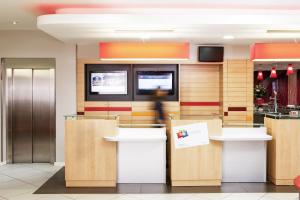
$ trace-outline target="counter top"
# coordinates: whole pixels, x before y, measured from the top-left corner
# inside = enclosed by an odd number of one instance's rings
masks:
[[[289,116],[291,115],[284,115],[280,114],[282,115],[278,114],[268,114],[264,115],[268,118],[277,119],[300,119],[300,116],[294,117]]]
[[[166,132],[166,128],[164,127],[162,128],[118,128],[118,135],[112,136],[103,136],[104,140],[112,142],[147,142],[162,141],[166,141],[167,139]]]
[[[217,135],[219,136],[210,136],[209,138],[210,140],[221,141],[268,141],[272,140],[272,136],[268,135],[260,135],[250,136],[252,135],[246,136],[241,136],[243,137],[235,136],[221,136]]]
[[[222,135],[213,135],[209,136],[210,141],[211,140],[220,141],[267,141],[272,140],[272,136],[269,135],[268,136],[266,127],[243,127],[245,128],[239,127],[235,127],[231,128],[222,128]]]
[[[300,119],[300,116],[292,117],[290,115],[286,114],[267,112],[256,112],[258,111],[254,112],[254,115],[263,116],[274,119]]]

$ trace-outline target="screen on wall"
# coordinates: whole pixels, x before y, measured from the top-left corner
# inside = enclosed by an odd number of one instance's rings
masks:
[[[90,75],[90,81],[91,79],[90,86],[90,90],[92,93],[103,94],[127,94],[127,71],[110,71],[108,72],[91,72]]]
[[[169,91],[169,94],[173,92],[173,82],[174,76],[173,72],[159,71],[144,71],[140,72],[137,72],[138,85],[138,89],[139,93],[150,93],[158,88],[159,88],[162,90]]]

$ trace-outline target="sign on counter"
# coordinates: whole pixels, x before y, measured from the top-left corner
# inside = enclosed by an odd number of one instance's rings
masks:
[[[179,126],[174,126],[172,132],[174,140],[175,148],[185,148],[197,146],[201,145],[205,145],[209,144],[208,130],[207,123],[194,123],[194,124]]]

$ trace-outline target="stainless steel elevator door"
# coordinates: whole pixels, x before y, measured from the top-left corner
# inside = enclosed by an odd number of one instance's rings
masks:
[[[12,135],[13,143],[12,141],[13,149],[13,162],[16,163],[32,162],[32,69],[14,69],[12,75]]]
[[[33,72],[33,104],[32,102],[33,108],[33,136],[32,140],[33,146],[33,152],[32,156],[33,162],[50,162],[50,103],[50,92],[51,94],[50,85],[51,81],[50,80],[50,70],[40,70],[34,69]]]
[[[12,163],[53,162],[53,146],[52,142],[54,126],[54,93],[54,69],[12,69],[12,79],[11,83],[12,87],[11,98],[12,103],[11,104],[12,107],[10,117],[11,115],[12,149]]]

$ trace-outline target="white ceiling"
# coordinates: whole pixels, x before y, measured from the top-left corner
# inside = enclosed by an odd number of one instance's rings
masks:
[[[214,0],[166,0],[162,1],[154,0],[150,1],[134,0],[111,1],[106,0],[0,0],[0,30],[23,29],[36,29],[38,24],[38,28],[55,37],[65,42],[80,43],[89,43],[101,41],[134,41],[138,40],[155,41],[189,41],[195,43],[208,44],[249,44],[255,42],[268,42],[283,41],[292,42],[300,40],[300,0],[238,0]],[[36,22],[37,14],[32,11],[32,7],[40,4],[49,2],[63,4],[75,4],[110,5],[110,8],[78,9],[72,9],[68,8],[58,10],[60,14],[40,16]],[[299,30],[299,32],[293,33],[267,33],[266,30],[279,30]],[[233,40],[224,40],[223,35],[232,35],[236,38]],[[12,25],[12,21],[18,21],[16,25]]]

